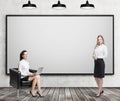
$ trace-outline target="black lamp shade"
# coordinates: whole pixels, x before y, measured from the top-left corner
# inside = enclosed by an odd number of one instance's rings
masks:
[[[27,4],[23,4],[23,6],[21,7],[26,8],[36,8],[36,5],[31,3],[30,0],[29,0]]]
[[[86,3],[87,4],[81,4],[80,8],[94,8],[94,4],[90,4],[87,0]]]
[[[53,8],[66,8],[66,5],[65,4],[61,4],[59,0],[57,4],[53,4],[52,7]]]

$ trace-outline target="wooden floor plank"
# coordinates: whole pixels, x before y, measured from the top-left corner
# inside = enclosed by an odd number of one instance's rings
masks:
[[[89,94],[86,90],[86,88],[79,88],[84,95],[86,97],[87,101],[95,101],[95,100],[90,94],[92,93]]]
[[[72,97],[73,101],[80,101],[80,100],[74,89],[75,88],[70,88],[70,90]]]
[[[72,98],[69,88],[65,88],[65,101],[72,101]]]
[[[44,101],[51,101],[53,94],[55,90],[55,88],[50,88],[49,93],[48,91],[47,96],[46,94],[43,100]]]
[[[120,97],[119,93],[115,92],[117,91],[112,89],[106,89],[105,87],[105,92],[103,93],[108,92],[109,92],[109,94],[105,96],[110,96],[108,97],[112,100],[110,101],[119,101],[120,100],[119,96]]]
[[[48,88],[42,88],[42,93],[43,91],[44,98],[40,98],[39,96],[34,98],[34,97],[31,96],[31,94],[27,93],[26,90],[30,91],[28,90],[30,89],[24,89],[20,91],[20,96],[18,100],[17,97],[16,89],[12,88],[8,89],[10,88],[0,88],[0,101],[19,101],[17,100],[22,101],[120,101],[120,88],[102,88],[104,89],[104,93],[99,97],[96,97],[96,96],[98,89],[99,88],[77,88],[79,87],[71,88],[59,88],[53,87],[55,88],[46,87]]]
[[[60,88],[59,93],[59,97],[58,101],[65,101],[65,88]]]
[[[87,101],[86,97],[85,96],[81,91],[79,88],[75,88],[75,91],[80,100],[81,101]]]
[[[59,95],[59,88],[55,88],[55,90],[53,94],[53,96],[51,100],[52,101],[58,101]]]

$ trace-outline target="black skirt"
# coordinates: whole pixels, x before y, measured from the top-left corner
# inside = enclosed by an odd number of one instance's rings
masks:
[[[26,77],[22,78],[22,81],[28,81],[29,76],[24,76]]]
[[[94,61],[95,65],[94,66],[94,77],[103,78],[104,78],[105,70],[105,64],[103,59],[98,59]]]

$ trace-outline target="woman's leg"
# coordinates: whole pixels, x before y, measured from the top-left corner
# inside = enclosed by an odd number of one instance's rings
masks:
[[[34,81],[32,83],[32,87],[31,91],[34,96],[35,94],[34,90],[37,82],[37,80],[35,76],[32,77],[29,77],[28,80],[30,81]]]
[[[95,77],[95,80],[98,87],[99,85],[99,81],[97,77]]]
[[[99,95],[101,93],[103,84],[103,79],[102,78],[98,78],[98,94],[96,95]]]
[[[99,78],[99,89],[100,93],[102,90],[103,82],[103,78]]]
[[[35,94],[34,90],[37,83],[38,91],[42,97],[42,95],[40,83],[40,75],[36,75],[37,76],[29,77],[28,81],[29,79],[29,81],[33,81],[32,84],[32,90],[31,90],[33,95],[35,95]]]
[[[36,75],[37,81],[38,92],[39,92],[42,97],[42,92],[40,82],[40,75]]]
[[[100,94],[99,89],[99,78],[95,77],[96,83],[98,87],[98,91],[97,96]]]

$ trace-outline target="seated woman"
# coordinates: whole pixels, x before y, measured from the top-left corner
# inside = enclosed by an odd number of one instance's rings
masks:
[[[40,84],[40,75],[38,75],[35,73],[33,73],[29,72],[29,68],[30,68],[28,60],[27,62],[28,54],[26,50],[23,50],[20,54],[20,58],[19,67],[18,65],[19,70],[21,73],[21,78],[24,80],[33,81],[32,84],[32,88],[30,92],[30,94],[34,97],[36,97],[35,91],[34,91],[36,84],[38,89],[37,93],[40,97],[44,97],[42,95]]]

